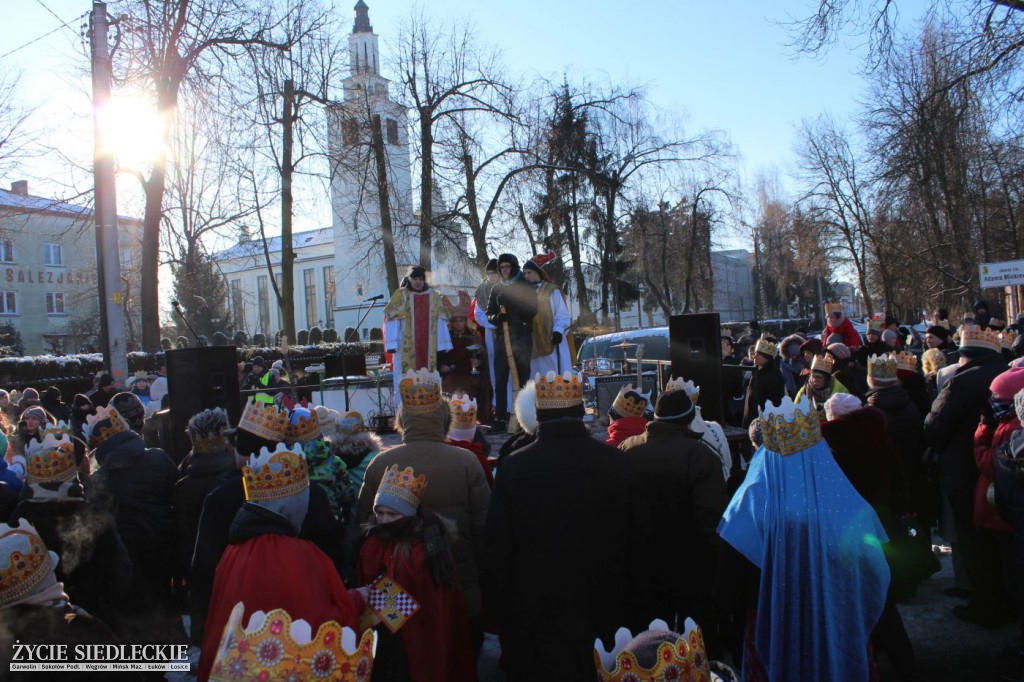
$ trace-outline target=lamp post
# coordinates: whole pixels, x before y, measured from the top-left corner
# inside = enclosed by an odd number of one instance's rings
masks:
[[[643,329],[642,318],[642,303],[645,290],[644,284],[642,282],[638,284],[637,290],[638,288],[637,309],[638,320],[637,329]]]

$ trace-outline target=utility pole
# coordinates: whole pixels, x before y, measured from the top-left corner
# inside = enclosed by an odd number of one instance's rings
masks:
[[[293,157],[293,126],[296,118],[294,81],[286,79],[284,84],[282,121],[281,202],[282,221],[281,244],[281,271],[282,275],[281,298],[282,329],[291,344],[297,342],[294,301],[294,260],[292,220],[293,203],[292,180],[294,170]]]
[[[103,120],[110,105],[112,72],[111,59],[108,47],[108,20],[106,2],[94,0],[90,23],[90,37],[92,64],[92,82],[94,117],[94,164],[96,247],[100,324],[100,343],[104,365],[116,380],[123,381],[127,378],[127,349],[125,343],[125,325],[119,257],[117,208],[115,185],[115,166],[112,148],[104,138],[109,123]]]

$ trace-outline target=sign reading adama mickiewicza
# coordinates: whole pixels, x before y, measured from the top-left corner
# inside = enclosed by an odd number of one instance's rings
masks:
[[[1007,286],[1024,285],[1024,260],[1015,260],[992,263],[983,263],[979,265],[979,283],[981,288],[989,288]]]

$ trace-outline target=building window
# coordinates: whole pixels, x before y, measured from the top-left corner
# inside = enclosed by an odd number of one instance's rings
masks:
[[[283,329],[282,315],[281,314],[280,300],[275,300],[277,314],[278,326],[276,331],[279,331]],[[281,273],[275,273],[274,277],[278,292],[283,294],[283,282]]]
[[[241,285],[241,280],[235,279],[230,282],[231,299],[234,327],[239,330],[244,330],[246,327],[245,321],[244,302]]]
[[[0,291],[0,315],[13,315],[17,314],[17,296],[15,292],[4,291]]]
[[[342,128],[343,144],[348,147],[354,146],[357,144],[359,137],[359,127],[355,118],[348,118],[343,121]]]
[[[10,263],[14,262],[14,248],[12,240],[2,240],[0,243],[0,262]]]
[[[311,268],[303,270],[304,282],[306,317],[306,329],[309,329],[316,324],[317,318],[316,284],[315,279],[315,269]]]
[[[390,144],[395,145],[399,144],[398,122],[393,119],[386,119],[386,126],[387,142]]]
[[[334,277],[334,265],[323,267],[323,274],[326,304],[325,318],[327,327],[334,327],[334,308],[336,304],[336,285]]]
[[[133,259],[132,256],[132,250],[129,248],[121,248],[119,251],[119,257],[121,268],[125,270],[131,269]]]
[[[64,294],[60,292],[46,292],[46,306],[48,315],[65,315],[65,307]]]
[[[364,341],[368,340],[369,338],[369,328],[368,328],[363,327],[361,331],[362,331],[362,337]]]
[[[46,243],[44,246],[44,264],[48,266],[63,266],[61,244]]]
[[[269,327],[270,321],[269,292],[269,284],[267,275],[261,275],[257,277],[257,287],[259,316],[257,332],[266,334],[270,331]]]
[[[357,296],[363,297],[364,293],[364,287],[362,282],[360,282],[356,284]]]

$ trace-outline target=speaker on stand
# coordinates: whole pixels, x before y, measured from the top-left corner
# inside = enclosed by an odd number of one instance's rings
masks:
[[[670,316],[669,321],[670,351],[672,376],[694,381],[700,388],[699,402],[703,419],[725,423],[723,402],[720,319],[718,313],[696,313]]]
[[[242,409],[236,348],[232,346],[209,346],[166,351],[166,363],[170,412],[170,447],[167,451],[176,462],[180,462],[190,450],[191,444],[186,432],[187,423],[191,417],[202,410],[218,407],[224,408],[228,412],[229,425],[236,426],[240,418]]]

